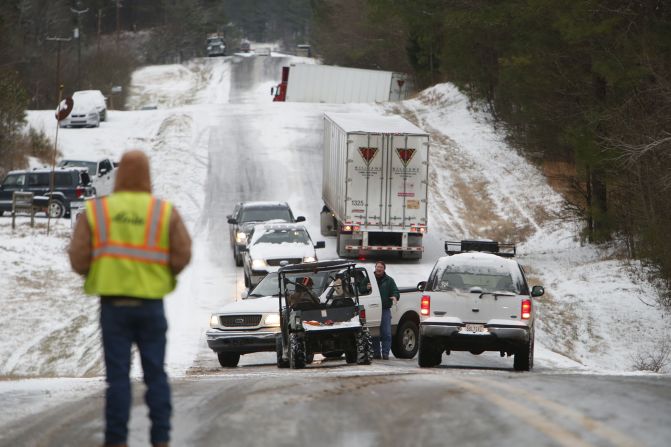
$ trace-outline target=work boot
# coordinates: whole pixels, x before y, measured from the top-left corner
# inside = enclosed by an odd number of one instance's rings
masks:
[[[382,358],[384,360],[388,360],[389,358],[389,356],[388,355],[384,355],[383,353]]]
[[[379,353],[375,353],[374,355],[373,353],[373,359],[381,359],[381,355]]]
[[[169,444],[166,442],[161,442],[159,443],[153,443],[152,446],[155,447],[169,447]]]

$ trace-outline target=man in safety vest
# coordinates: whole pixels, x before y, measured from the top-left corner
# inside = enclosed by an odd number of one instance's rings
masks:
[[[139,351],[147,390],[145,398],[150,411],[151,427],[150,438],[153,446],[168,446],[172,407],[168,379],[164,369],[167,325],[162,298],[176,287],[176,276],[191,260],[191,240],[182,220],[170,202],[156,198],[151,193],[149,160],[143,152],[135,150],[124,153],[119,166],[113,193],[109,196],[87,202],[85,211],[77,221],[68,253],[74,271],[87,276],[84,287],[87,294],[100,296],[101,307],[100,319],[107,379],[105,446],[126,446],[131,402],[131,384],[129,379],[132,343],[136,344]]]

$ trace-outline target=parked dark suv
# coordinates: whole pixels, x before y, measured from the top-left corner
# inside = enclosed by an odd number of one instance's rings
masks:
[[[94,195],[94,190],[86,168],[56,168],[54,172],[54,191],[47,211],[54,218],[70,216],[71,202],[80,202]],[[48,167],[43,169],[10,171],[5,178],[0,186],[0,216],[6,211],[11,213],[12,205],[12,196],[14,191],[33,192],[35,196],[50,196],[50,179],[52,170]]]
[[[233,248],[233,255],[237,266],[242,266],[243,260],[242,254],[246,249],[250,234],[253,229],[255,224],[274,220],[292,223],[305,221],[305,217],[299,216],[295,218],[289,206],[286,202],[266,202],[257,201],[253,202],[243,202],[237,203],[232,214],[227,216],[227,220],[229,224],[230,238],[231,247]]]

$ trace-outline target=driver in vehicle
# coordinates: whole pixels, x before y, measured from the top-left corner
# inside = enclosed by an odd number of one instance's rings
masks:
[[[311,289],[314,285],[312,278],[306,276],[302,278],[297,279],[294,292],[288,296],[289,307],[295,308],[297,304],[304,303],[316,303],[315,298],[311,291]]]
[[[331,305],[335,307],[340,306],[349,306],[354,305],[354,300],[351,298],[353,295],[350,290],[350,287],[345,283],[342,275],[337,275],[333,283],[333,290],[332,294],[330,298],[332,303]]]

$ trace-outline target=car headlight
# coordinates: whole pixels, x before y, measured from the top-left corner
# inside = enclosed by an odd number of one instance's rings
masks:
[[[89,117],[92,118],[94,118],[99,115],[98,114],[97,112],[92,112],[94,113],[89,113]]]
[[[219,316],[215,314],[213,314],[210,319],[209,325],[211,326],[209,327],[215,327],[220,325]]]
[[[265,269],[267,266],[267,264],[265,260],[261,259],[254,259],[251,265],[253,270],[258,270]]]
[[[242,232],[238,232],[236,235],[236,242],[240,244],[243,244],[247,242],[247,237],[246,233]]]
[[[312,256],[307,256],[303,258],[303,262],[307,263],[311,262],[315,262],[317,261],[316,257]]]
[[[280,325],[280,317],[278,313],[272,313],[274,314],[269,314],[265,317],[264,321],[264,325],[267,326],[274,326],[279,327]]]

